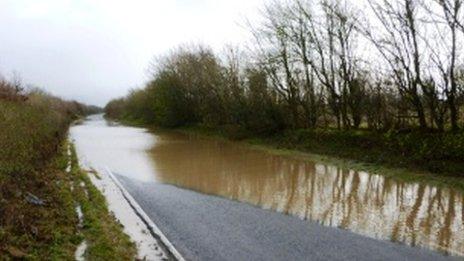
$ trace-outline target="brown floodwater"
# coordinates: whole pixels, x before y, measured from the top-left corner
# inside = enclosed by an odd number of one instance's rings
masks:
[[[395,241],[414,246],[419,246],[457,255],[464,255],[464,195],[457,190],[419,183],[398,181],[394,179],[361,171],[352,170],[296,157],[277,155],[236,143],[170,132],[147,132],[142,129],[111,125],[98,118],[75,127],[72,131],[78,150],[84,150],[85,155],[125,175],[155,182],[159,182],[248,203],[308,220],[315,221],[327,226],[337,227],[375,238]],[[98,142],[90,142],[92,134],[98,137]]]

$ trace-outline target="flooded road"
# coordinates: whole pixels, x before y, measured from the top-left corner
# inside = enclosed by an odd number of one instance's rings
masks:
[[[412,246],[418,246],[456,255],[464,255],[464,195],[457,191],[422,184],[399,182],[393,179],[295,158],[275,155],[234,143],[169,132],[150,133],[142,129],[116,125],[106,121],[100,116],[93,116],[91,119],[71,129],[71,136],[75,141],[79,155],[84,162],[93,166],[105,166],[120,175],[146,182],[168,184],[202,193],[215,195],[291,215],[306,220],[314,221],[325,226],[342,228],[368,237],[399,242]]]

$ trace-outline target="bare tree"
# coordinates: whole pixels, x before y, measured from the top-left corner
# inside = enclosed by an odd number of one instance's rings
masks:
[[[227,108],[229,120],[228,121],[234,124],[241,124],[245,121],[247,112],[245,109],[245,93],[243,65],[246,61],[245,57],[238,47],[229,45],[225,47],[224,56],[224,68],[223,99]]]
[[[291,121],[293,128],[297,128],[300,122],[299,117],[300,91],[297,83],[296,76],[298,70],[297,65],[293,59],[291,49],[291,44],[290,40],[291,36],[289,31],[290,27],[290,22],[288,14],[288,6],[276,1],[266,7],[264,14],[266,20],[264,24],[261,28],[255,29],[253,31],[260,53],[259,62],[261,66],[267,73],[270,79],[270,83],[273,87],[281,96],[287,104],[291,115]]]
[[[302,25],[305,29],[305,36],[301,34],[296,34],[297,43],[303,41],[304,37],[308,39],[309,43],[307,46],[299,45],[301,50],[305,47],[303,57],[311,67],[312,71],[320,83],[327,89],[328,99],[328,103],[336,119],[338,127],[344,126],[346,128],[355,127],[359,127],[362,117],[359,105],[362,103],[358,94],[362,92],[359,79],[357,79],[357,61],[354,44],[357,37],[355,27],[357,22],[355,16],[349,9],[348,1],[337,1],[325,0],[320,2],[319,7],[320,14],[314,10],[310,2],[302,0],[297,1],[296,17],[300,16],[304,19]],[[353,100],[356,96],[357,100]]]
[[[300,89],[301,95],[300,104],[303,109],[309,127],[316,127],[318,119],[323,109],[323,90],[319,88],[314,75],[314,70],[310,65],[310,60],[313,55],[312,42],[310,30],[305,22],[305,17],[299,10],[298,6],[292,6],[289,9],[289,15],[292,20],[289,27],[290,40],[292,44],[292,50],[296,60],[300,65],[302,72],[303,73],[297,74],[298,80],[297,78],[298,84],[303,87]]]
[[[450,113],[450,123],[453,130],[457,130],[459,128],[458,124],[459,120],[459,107],[456,103],[458,93],[457,70],[457,63],[459,56],[458,51],[462,48],[458,44],[459,30],[464,31],[462,12],[463,0],[434,0],[434,4],[435,2],[441,10],[439,13],[435,13],[429,6],[424,6],[435,19],[431,21],[437,29],[439,45],[435,48],[431,48],[433,55],[433,59],[441,75],[448,106]],[[440,24],[445,24],[445,28],[441,27]],[[439,50],[444,50],[446,53],[439,52]]]
[[[398,90],[402,97],[412,105],[416,112],[420,127],[423,129],[427,128],[427,123],[423,103],[420,96],[420,92],[423,85],[422,72],[423,68],[421,62],[422,50],[419,44],[420,39],[418,29],[421,25],[418,15],[419,4],[418,0],[400,0],[396,1],[380,0],[367,0],[380,25],[381,33],[377,29],[375,34],[372,29],[368,27],[363,27],[363,31],[365,35],[373,44],[387,63],[393,73]]]

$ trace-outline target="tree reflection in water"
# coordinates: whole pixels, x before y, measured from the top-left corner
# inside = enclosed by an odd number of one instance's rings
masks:
[[[424,184],[397,181],[391,178],[336,167],[289,157],[272,155],[267,153],[231,143],[169,133],[160,133],[157,142],[150,152],[157,178],[162,182],[259,206],[306,219],[316,221],[327,226],[338,227],[375,238],[385,239],[461,255],[464,251],[464,211],[463,207],[464,196],[456,191]]]

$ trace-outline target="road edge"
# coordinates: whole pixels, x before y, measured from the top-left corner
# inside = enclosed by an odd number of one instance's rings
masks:
[[[186,261],[183,257],[179,252],[164,234],[159,228],[149,217],[136,201],[120,182],[117,177],[113,174],[109,168],[105,168],[105,170],[109,176],[121,191],[124,197],[136,213],[147,226],[151,233],[162,242],[167,249],[174,258],[179,261]]]

